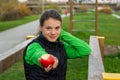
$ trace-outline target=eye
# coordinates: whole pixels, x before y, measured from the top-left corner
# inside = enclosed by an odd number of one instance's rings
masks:
[[[52,28],[49,26],[47,26],[46,29],[49,30]]]
[[[54,29],[59,30],[60,28],[60,26],[58,26]]]

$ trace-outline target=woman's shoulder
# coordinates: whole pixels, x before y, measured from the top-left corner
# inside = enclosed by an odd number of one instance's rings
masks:
[[[39,46],[41,45],[37,42],[31,42],[33,43],[29,43],[28,46],[29,47],[34,47]]]

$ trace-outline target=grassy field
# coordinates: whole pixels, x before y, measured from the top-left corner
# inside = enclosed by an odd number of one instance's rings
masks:
[[[115,55],[113,55],[105,56],[104,61],[104,67],[106,72],[120,73],[120,52],[119,52]]]
[[[21,19],[12,21],[0,21],[0,32],[8,29],[13,28],[26,23],[33,21],[37,19],[39,19],[40,16],[38,15],[33,15],[31,16],[27,16]]]
[[[120,45],[120,41],[119,43],[120,38],[119,35],[120,31],[119,27],[120,29],[119,23],[120,25],[120,20],[119,20],[114,17],[110,15],[104,14],[99,14],[99,35],[101,36],[105,36],[105,44],[108,45]],[[72,59],[68,60],[68,64],[67,77],[66,75],[67,80],[87,80],[88,66],[88,56],[84,56],[86,57],[82,57],[77,59]],[[7,70],[2,74],[0,74],[0,80],[25,80],[24,75],[23,67],[23,63],[21,59],[20,61],[15,64]],[[117,55],[113,55],[105,56],[104,59],[104,63],[105,71],[108,72],[117,72],[115,73],[119,72],[120,74],[120,53],[119,51]],[[92,22],[93,23],[87,22],[75,22],[74,25],[75,27],[73,28],[83,30],[90,29],[94,29],[94,23]],[[82,31],[84,32],[74,32],[73,36],[74,35],[78,37],[87,41],[89,40],[89,36],[92,35],[94,35],[94,32],[86,32]],[[92,13],[87,13],[85,14],[77,14],[73,17],[76,19],[87,20],[92,19],[94,18],[94,14]],[[69,17],[67,17],[63,19],[63,27],[65,30],[69,31]]]
[[[119,27],[120,23],[120,20],[116,18],[109,14],[101,14],[103,13],[99,14],[98,19],[98,36],[104,36],[105,38],[105,44],[108,45],[120,45],[120,41],[119,43],[120,38],[118,34],[120,34],[120,28],[119,30],[120,26]],[[81,20],[81,22],[74,22],[73,24],[73,28],[78,30],[82,30],[79,32],[74,32],[74,35],[80,38],[85,39],[89,39],[90,34],[91,35],[94,35],[94,32],[86,32],[86,30],[94,30],[95,28],[95,23],[93,22],[84,22],[87,20],[94,20],[94,13],[87,13],[83,14],[78,14],[74,15],[74,19],[77,20]],[[64,18],[66,19],[63,23],[63,28],[64,28],[69,31],[69,16],[68,18]]]
[[[118,12],[114,12],[112,13],[116,14],[120,16],[120,11]]]

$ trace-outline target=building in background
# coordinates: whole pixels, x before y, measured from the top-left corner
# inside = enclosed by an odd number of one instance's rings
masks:
[[[66,2],[69,0],[46,0],[49,2],[63,2],[61,3]]]
[[[17,0],[20,2],[26,2],[28,0]]]
[[[120,0],[98,0],[98,3],[120,3]],[[74,3],[82,3],[80,2],[85,3],[95,3],[96,0],[73,0]],[[68,2],[70,0],[46,0],[44,1],[53,2],[59,2],[63,3],[64,2]],[[31,1],[29,0],[17,0],[20,2]],[[33,0],[33,1],[34,1],[35,0]]]
[[[73,0],[74,3],[95,3],[97,1],[95,0]],[[119,1],[120,1],[120,0],[102,0],[98,0],[98,3],[117,3]]]
[[[119,0],[98,0],[98,3],[115,3]],[[95,0],[84,0],[88,3],[95,3],[97,1]]]

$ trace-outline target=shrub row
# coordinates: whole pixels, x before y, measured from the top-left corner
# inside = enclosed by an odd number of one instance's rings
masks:
[[[0,15],[0,20],[3,21],[14,20],[19,19],[24,17],[18,10],[14,9],[13,10],[7,11],[4,13]]]
[[[81,13],[82,12],[87,12],[89,9],[90,8],[86,5],[82,5],[79,7]]]
[[[22,18],[25,16],[29,15],[30,14],[30,10],[29,9],[25,4],[22,3],[18,5],[11,8],[8,8],[12,6],[9,6],[5,7],[8,9],[4,10],[4,12],[1,12],[0,17],[0,21],[3,21],[14,20]],[[5,8],[4,6],[3,9]]]
[[[101,8],[100,10],[99,8],[99,12],[108,14],[112,14],[112,8],[111,7],[107,5],[103,5]]]

